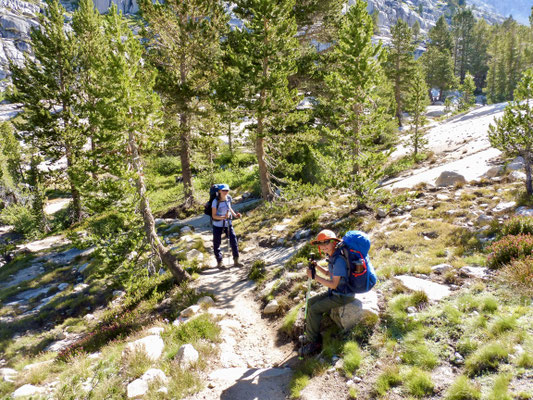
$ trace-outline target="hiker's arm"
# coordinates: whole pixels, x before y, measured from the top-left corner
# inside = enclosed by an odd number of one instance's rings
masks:
[[[235,212],[234,211],[231,206],[232,205],[229,205],[229,209],[231,213],[234,218],[239,218],[241,217],[241,213]]]
[[[317,264],[316,266],[317,270],[321,272],[323,275],[328,276],[329,276],[329,270],[324,268]]]
[[[331,289],[336,289],[340,281],[341,276],[331,276],[333,277],[327,279],[319,276],[315,274],[315,280],[321,284]],[[312,278],[311,277],[311,271],[309,270],[307,271],[308,277]]]
[[[220,216],[216,215],[217,210],[216,207],[212,207],[212,219],[215,220],[223,220],[227,219],[226,215]]]

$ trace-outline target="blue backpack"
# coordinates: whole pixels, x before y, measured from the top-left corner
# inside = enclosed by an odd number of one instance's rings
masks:
[[[348,276],[345,282],[345,287],[336,290],[346,293],[365,293],[371,290],[377,282],[377,277],[374,269],[370,261],[368,254],[371,244],[370,239],[367,234],[361,231],[348,231],[338,246],[334,254],[342,256],[346,262],[348,269]]]

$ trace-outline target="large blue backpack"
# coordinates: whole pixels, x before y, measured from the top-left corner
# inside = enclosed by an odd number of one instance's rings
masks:
[[[371,244],[370,239],[365,232],[353,230],[355,231],[348,231],[337,247],[335,254],[343,257],[348,267],[348,276],[345,281],[345,287],[338,288],[343,292],[350,293],[363,293],[367,292],[373,288],[377,281],[377,277],[374,269],[370,261],[368,254]]]

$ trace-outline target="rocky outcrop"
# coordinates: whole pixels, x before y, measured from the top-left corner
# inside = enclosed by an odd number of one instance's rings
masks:
[[[376,291],[372,291],[362,294],[356,294],[354,301],[344,306],[333,309],[330,313],[331,319],[340,327],[344,330],[347,331],[360,323],[368,324],[377,322],[379,313],[378,298]]]

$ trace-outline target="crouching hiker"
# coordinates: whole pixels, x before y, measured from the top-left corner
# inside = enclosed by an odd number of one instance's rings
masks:
[[[322,341],[320,331],[320,325],[323,314],[335,308],[343,306],[354,301],[355,294],[369,291],[376,283],[376,275],[368,257],[368,252],[370,248],[370,241],[367,235],[360,231],[350,231],[341,239],[337,238],[334,232],[330,230],[322,230],[311,243],[317,245],[320,254],[324,253],[328,258],[328,269],[323,268],[315,263],[316,271],[321,273],[324,277],[319,276],[311,267],[307,271],[307,276],[328,288],[327,292],[316,295],[308,300],[305,327],[305,339],[307,343],[301,350],[301,355],[310,355],[320,352],[322,347]]]
[[[219,186],[216,197],[212,202],[211,215],[213,227],[213,238],[214,254],[217,261],[217,267],[220,269],[224,269],[223,258],[220,248],[222,237],[222,233],[225,232],[226,236],[229,240],[233,257],[234,266],[238,267],[242,266],[239,261],[238,241],[232,225],[232,218],[241,218],[241,213],[235,213],[231,206],[231,198],[228,193],[230,189],[226,183]]]

